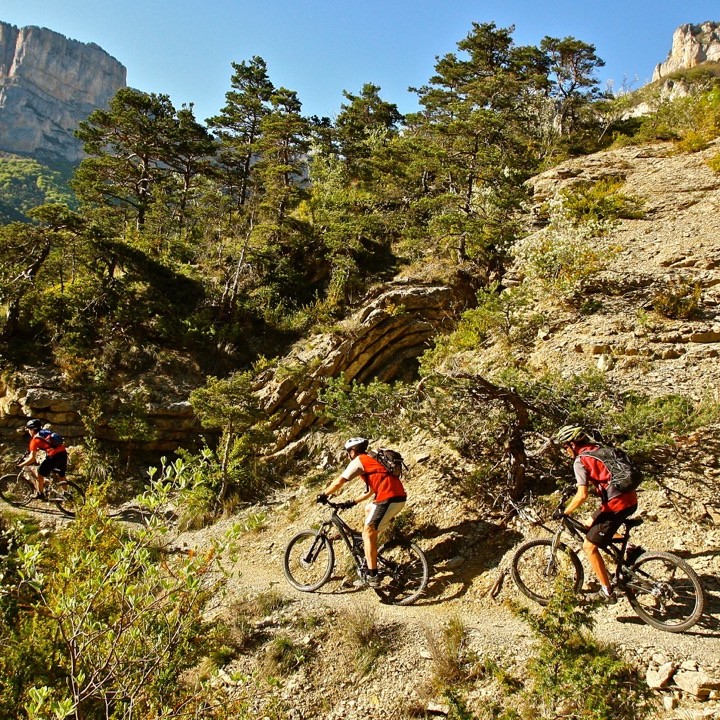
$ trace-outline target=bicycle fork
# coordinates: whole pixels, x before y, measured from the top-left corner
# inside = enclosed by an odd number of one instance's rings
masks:
[[[324,525],[316,536],[313,542],[306,553],[300,559],[301,564],[306,567],[310,566],[317,558],[323,546],[323,542],[326,537],[326,529]]]
[[[552,540],[550,556],[548,558],[547,565],[545,571],[546,577],[556,577],[558,572],[558,568],[556,560],[557,547],[560,543],[560,538],[564,529],[561,527],[554,535]]]

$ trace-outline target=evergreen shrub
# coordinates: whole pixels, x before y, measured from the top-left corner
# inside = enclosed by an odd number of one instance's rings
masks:
[[[559,586],[548,607],[538,616],[525,608],[516,607],[515,611],[529,626],[536,640],[536,650],[525,666],[526,687],[520,694],[520,705],[526,709],[528,716],[540,719],[563,717],[571,717],[575,720],[640,720],[650,715],[654,705],[652,694],[635,667],[621,657],[619,650],[613,645],[597,639],[590,633],[594,625],[591,606],[580,606],[571,587]]]

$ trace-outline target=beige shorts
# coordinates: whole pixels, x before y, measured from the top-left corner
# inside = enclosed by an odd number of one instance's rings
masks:
[[[371,502],[366,507],[366,513],[365,526],[375,527],[379,531],[384,530],[387,526],[392,518],[396,516],[404,507],[406,503],[405,499],[399,500],[389,499],[379,503]]]

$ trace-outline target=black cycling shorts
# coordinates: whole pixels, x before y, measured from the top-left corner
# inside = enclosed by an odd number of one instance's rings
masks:
[[[604,548],[609,545],[622,523],[637,510],[637,504],[620,511],[604,511],[600,510],[594,515],[591,525],[586,534],[586,539],[597,546]]]
[[[48,478],[53,470],[57,470],[60,476],[64,477],[67,469],[68,455],[66,451],[62,451],[52,456],[46,456],[45,458],[38,468],[38,475]]]

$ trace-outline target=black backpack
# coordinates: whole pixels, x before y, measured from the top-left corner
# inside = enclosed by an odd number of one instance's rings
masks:
[[[59,434],[51,430],[47,429],[42,429],[38,431],[38,436],[47,443],[50,448],[56,448],[64,443],[63,437]]]
[[[595,450],[581,453],[583,455],[593,457],[604,464],[611,476],[608,485],[623,493],[635,490],[641,483],[643,478],[639,469],[623,450],[612,447],[601,447]]]
[[[407,467],[400,453],[394,450],[385,448],[382,448],[373,453],[375,458],[384,466],[388,473],[396,477],[400,478]]]

